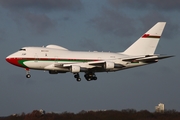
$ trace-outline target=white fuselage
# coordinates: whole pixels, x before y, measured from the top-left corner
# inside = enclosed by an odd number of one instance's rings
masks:
[[[86,64],[89,63],[97,61],[105,61],[112,62],[116,64],[121,64],[125,66],[126,67],[120,68],[114,68],[106,70],[98,70],[95,72],[113,71],[122,70],[120,69],[125,69],[138,66],[148,64],[146,63],[140,63],[142,62],[134,63],[122,61],[123,60],[121,59],[133,57],[119,53],[101,52],[91,52],[71,51],[62,49],[58,49],[42,47],[25,47],[21,49],[20,50],[20,51],[14,53],[7,57],[7,59],[14,59],[14,63],[15,61],[17,63],[13,65],[15,65],[21,67],[33,69],[44,70],[55,70],[60,71],[69,72],[69,68],[63,67],[59,67],[61,66],[56,67],[56,65],[71,64],[76,64],[80,66],[82,68],[88,68],[86,69],[92,68],[95,66],[93,65]]]

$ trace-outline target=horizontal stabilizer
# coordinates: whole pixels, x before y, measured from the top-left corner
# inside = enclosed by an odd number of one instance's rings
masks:
[[[144,62],[149,61],[154,61],[167,58],[173,57],[175,56],[161,56],[153,55],[149,55],[151,56],[140,57],[136,58],[124,59],[121,61],[131,61],[129,62],[134,61],[140,61]]]

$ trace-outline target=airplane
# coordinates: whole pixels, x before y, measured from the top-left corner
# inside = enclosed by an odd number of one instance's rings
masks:
[[[26,75],[27,79],[31,77],[30,72],[29,74],[30,69],[39,70],[49,71],[49,74],[54,74],[70,72],[74,74],[74,78],[78,81],[82,81],[81,80],[79,73],[84,72],[84,76],[87,81],[97,80],[95,73],[98,72],[113,72],[130,68],[142,66],[150,64],[155,63],[162,59],[173,57],[174,56],[169,56],[158,54],[154,54],[155,51],[163,31],[166,24],[166,22],[158,22],[129,47],[123,52],[112,53],[110,52],[101,52],[93,51],[95,52],[83,51],[72,51],[60,46],[56,45],[48,45],[45,47],[23,47],[18,51],[6,57],[6,61],[16,66],[24,68],[27,72]]]

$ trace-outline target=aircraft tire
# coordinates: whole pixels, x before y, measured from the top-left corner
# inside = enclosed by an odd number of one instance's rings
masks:
[[[77,78],[77,81],[80,82],[81,80],[81,78]]]
[[[92,80],[91,77],[88,77],[87,80],[90,81]]]
[[[74,78],[77,78],[77,75],[74,75]]]
[[[30,78],[31,76],[32,75],[28,74],[27,73],[26,78]]]
[[[93,80],[97,80],[97,77],[93,77]]]

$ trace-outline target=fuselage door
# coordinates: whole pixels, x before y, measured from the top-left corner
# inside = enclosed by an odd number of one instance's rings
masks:
[[[38,62],[39,59],[37,53],[35,53],[34,60],[36,62]]]
[[[57,63],[58,63],[58,56],[55,56],[55,58],[54,62]]]

